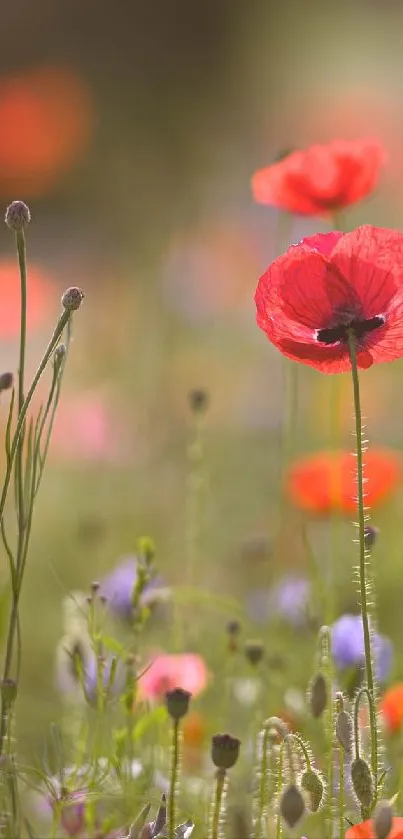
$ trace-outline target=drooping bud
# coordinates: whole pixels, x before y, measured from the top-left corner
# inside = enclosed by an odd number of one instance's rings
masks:
[[[351,753],[353,741],[353,720],[350,714],[343,710],[338,713],[336,720],[336,735],[339,742],[347,754]]]
[[[211,755],[212,761],[217,768],[226,770],[232,768],[238,760],[240,747],[240,740],[228,734],[217,734],[212,737],[212,742]]]
[[[7,390],[12,388],[13,384],[13,374],[10,372],[6,372],[2,374],[0,374],[0,392]]]
[[[62,296],[61,301],[63,308],[68,311],[73,311],[79,309],[80,306],[84,297],[82,290],[77,287],[71,287],[66,290]]]
[[[189,396],[189,402],[191,409],[194,413],[202,413],[207,409],[208,405],[208,394],[206,390],[201,388],[197,388],[190,391]]]
[[[21,230],[27,226],[31,219],[31,214],[27,205],[22,200],[14,200],[7,208],[5,218],[6,225],[12,230],[16,232]]]
[[[377,540],[379,533],[379,528],[372,525],[367,525],[364,529],[364,539],[365,547],[369,550],[371,550]]]
[[[309,809],[313,812],[317,812],[322,802],[324,790],[324,786],[320,775],[315,771],[311,769],[307,769],[301,776],[301,787],[307,794]]]
[[[280,811],[283,818],[286,823],[291,829],[295,827],[305,813],[305,804],[304,799],[300,791],[295,784],[290,784],[284,791],[281,797],[280,804]]]
[[[321,716],[326,708],[328,699],[327,693],[327,684],[324,675],[320,672],[318,672],[311,681],[309,691],[309,705],[313,717],[317,718]]]
[[[258,640],[250,640],[245,643],[245,654],[250,663],[255,666],[261,662],[263,658],[264,654],[264,646],[262,641]]]
[[[351,779],[354,792],[359,802],[363,807],[368,808],[370,807],[373,799],[373,782],[370,769],[366,761],[361,758],[357,758],[352,762],[351,769]]]
[[[54,352],[53,359],[53,364],[56,371],[58,371],[60,368],[67,351],[65,344],[61,342],[56,348]]]
[[[376,839],[388,839],[392,828],[393,820],[393,811],[392,807],[388,801],[381,801],[378,805],[375,812],[373,822],[374,832]]]
[[[177,721],[182,718],[188,713],[189,705],[191,697],[191,693],[181,688],[175,688],[165,693],[165,700],[167,709],[169,714],[173,720]]]

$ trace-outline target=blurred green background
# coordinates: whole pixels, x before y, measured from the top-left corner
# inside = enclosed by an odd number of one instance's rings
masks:
[[[71,284],[84,288],[85,303],[75,319],[74,338],[55,437],[37,511],[23,602],[23,688],[19,702],[19,726],[28,751],[37,746],[58,705],[54,681],[54,651],[61,632],[61,601],[71,589],[86,589],[123,555],[134,551],[138,535],[149,534],[156,540],[160,570],[169,583],[186,583],[185,540],[187,449],[192,423],[187,396],[191,387],[206,387],[210,402],[204,434],[207,487],[197,583],[221,595],[237,597],[240,611],[246,586],[267,585],[286,570],[307,571],[307,559],[301,535],[301,514],[280,506],[280,484],[285,395],[282,359],[255,326],[253,297],[258,276],[286,242],[326,228],[326,222],[298,218],[288,232],[280,230],[276,211],[253,205],[249,183],[252,172],[273,160],[280,150],[339,137],[379,136],[390,156],[378,193],[345,214],[346,229],[364,222],[400,228],[403,216],[403,4],[397,0],[343,0],[339,3],[188,0],[108,3],[103,0],[17,0],[2,9],[3,36],[0,57],[0,133],[7,132],[0,141],[0,193],[4,206],[16,197],[28,200],[34,219],[28,233],[28,257],[51,277],[53,315],[62,289]],[[402,629],[399,526],[403,501],[401,493],[377,518],[383,538],[377,552],[381,629],[397,641]],[[402,362],[374,369],[362,376],[363,402],[371,440],[401,449],[401,382]],[[329,380],[306,368],[299,375],[299,411],[292,453],[319,449],[330,443]],[[36,118],[30,92],[33,73],[62,71],[71,78],[73,87],[52,88],[56,116]],[[351,571],[354,549],[350,523],[341,525],[337,586],[341,612],[356,603]],[[54,321],[47,315],[30,335],[29,366],[32,372]],[[352,415],[349,381],[344,379],[339,441],[351,447]],[[3,367],[17,369],[17,341],[0,337]],[[320,557],[328,545],[327,524],[310,524],[310,534]],[[6,102],[10,76],[29,86],[15,107]],[[263,558],[251,558],[244,546],[257,537],[270,540]],[[11,233],[0,230],[0,256],[14,254]],[[207,611],[216,615],[211,634],[221,631],[228,617],[212,604]],[[200,607],[190,643],[207,619]],[[2,556],[2,580],[7,581],[7,564]],[[16,158],[15,174],[6,161]]]

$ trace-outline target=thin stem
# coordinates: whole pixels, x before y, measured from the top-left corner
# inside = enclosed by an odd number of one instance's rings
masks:
[[[374,682],[371,653],[371,643],[369,621],[369,613],[367,597],[367,558],[365,546],[365,520],[363,478],[363,455],[362,420],[359,379],[357,363],[356,344],[356,337],[353,329],[348,329],[348,345],[351,363],[353,387],[356,434],[357,478],[358,512],[359,542],[359,566],[360,602],[364,640],[365,664],[367,686],[370,696],[374,702]],[[377,785],[378,758],[377,747],[377,726],[371,718],[371,768]]]
[[[340,743],[338,748],[339,758],[339,793],[338,798],[339,820],[339,830],[341,839],[344,834],[344,769],[344,751],[343,747]]]
[[[218,769],[216,773],[216,779],[213,803],[213,810],[211,826],[209,839],[219,839],[220,833],[220,826],[222,805],[224,797],[226,778],[226,769]]]
[[[24,400],[25,357],[26,349],[26,330],[27,308],[27,282],[26,259],[25,237],[23,229],[16,232],[16,240],[20,277],[21,300],[20,313],[20,341],[19,358],[18,381],[18,415],[22,411]],[[24,434],[25,427],[23,426],[17,449],[15,474],[16,482],[17,516],[20,530],[24,530],[24,501],[23,478],[23,456]]]
[[[255,837],[256,839],[260,839],[262,835],[264,821],[267,815],[267,795],[268,757],[269,745],[270,729],[269,725],[266,725],[260,734],[261,742],[261,756],[259,769],[260,779],[260,783],[258,801],[258,811],[256,820]]]
[[[278,802],[279,802],[283,781],[283,774],[284,752],[284,740],[280,745],[277,778],[277,788],[276,790]],[[277,806],[276,831],[276,839],[281,839],[282,833],[282,820],[281,815],[280,808],[281,807]]]
[[[175,839],[176,802],[176,796],[179,767],[179,720],[173,720],[172,737],[172,754],[170,778],[170,787],[168,807],[168,835],[169,839]]]

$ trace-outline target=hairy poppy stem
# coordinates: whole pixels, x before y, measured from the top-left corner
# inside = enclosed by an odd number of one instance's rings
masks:
[[[173,720],[172,735],[172,753],[170,779],[170,788],[168,804],[168,833],[169,839],[174,839],[175,835],[176,801],[177,786],[178,782],[179,764],[180,757],[179,750],[179,720]]]
[[[351,363],[353,387],[356,434],[357,479],[358,513],[359,543],[359,567],[360,601],[364,640],[365,664],[367,686],[372,702],[370,700],[370,709],[375,705],[374,683],[371,652],[371,644],[367,595],[367,563],[368,559],[365,546],[365,519],[363,481],[363,456],[362,421],[359,380],[356,349],[356,338],[354,330],[348,330],[348,345]],[[375,782],[377,786],[378,757],[377,740],[377,724],[372,713],[370,722],[371,734],[371,766]]]
[[[210,839],[219,839],[220,835],[220,828],[222,817],[223,803],[226,795],[227,777],[226,769],[218,768],[216,775],[216,779],[213,802],[212,818],[210,832]]]

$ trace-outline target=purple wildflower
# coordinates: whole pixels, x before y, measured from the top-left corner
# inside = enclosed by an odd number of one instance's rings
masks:
[[[290,575],[281,579],[270,589],[263,590],[259,589],[254,590],[248,595],[247,610],[251,618],[259,622],[265,622],[273,618],[279,618],[296,628],[303,626],[307,621],[309,601],[311,590],[309,581],[305,578],[294,575]]]
[[[345,614],[334,623],[331,630],[331,652],[336,665],[340,669],[345,669],[350,667],[363,666],[365,661],[364,648],[364,638],[362,620],[361,615]],[[385,636],[376,633],[372,637],[372,646],[377,676],[380,681],[386,681],[392,664],[393,649],[392,642]]]
[[[137,579],[137,560],[135,556],[130,556],[122,559],[115,568],[101,583],[99,594],[107,599],[109,611],[116,617],[125,620],[130,620],[133,614],[133,594]],[[160,578],[153,578],[146,584],[141,596],[141,606],[150,606],[155,602],[159,600],[159,595],[162,591],[166,593],[166,589],[162,589]]]

